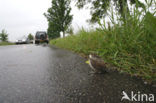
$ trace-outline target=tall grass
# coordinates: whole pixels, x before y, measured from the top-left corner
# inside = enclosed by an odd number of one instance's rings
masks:
[[[156,19],[155,14],[150,12],[146,10],[141,11],[137,8],[135,8],[127,18],[126,20],[121,17],[116,20],[118,20],[115,24],[115,20],[112,27],[107,28],[105,24],[99,24],[103,27],[97,29],[97,30],[86,31],[83,29],[79,31],[76,35],[69,36],[65,38],[56,39],[51,41],[50,43],[59,47],[64,48],[80,53],[87,55],[91,53],[95,53],[102,57],[105,61],[106,62],[114,66],[118,67],[119,71],[124,72],[126,72],[133,75],[137,75],[143,77],[144,79],[151,80],[156,80],[156,28]]]

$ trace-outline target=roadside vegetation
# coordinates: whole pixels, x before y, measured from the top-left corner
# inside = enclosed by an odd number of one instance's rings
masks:
[[[70,4],[71,0],[52,0],[52,7],[50,7],[47,11],[47,13],[44,13],[44,15],[47,19],[48,23],[48,29],[47,31],[49,38],[56,38],[60,37],[60,32],[64,33],[63,34],[63,37],[65,37],[65,33],[67,29],[68,31],[68,29],[71,24],[73,17],[73,15],[71,15],[71,9]]]
[[[8,40],[8,36],[7,32],[3,29],[1,33],[0,34],[0,40],[4,42],[6,42]]]
[[[34,37],[30,32],[27,38],[29,39],[27,40],[34,40]]]
[[[5,30],[1,30],[3,31],[0,33],[0,46],[11,45],[15,44],[13,43],[8,42],[8,35],[6,31]]]
[[[11,45],[15,45],[15,43],[7,42],[0,42],[0,46],[4,46]]]
[[[88,55],[91,53],[95,53],[103,58],[105,62],[110,64],[113,66],[117,67],[120,72],[125,72],[130,74],[133,75],[142,77],[147,80],[152,81],[150,80],[155,81],[156,79],[156,25],[156,8],[155,8],[151,11],[150,9],[153,4],[155,4],[155,0],[151,0],[147,1],[146,2],[145,6],[141,9],[139,5],[141,4],[137,3],[136,3],[135,7],[132,8],[127,11],[127,7],[122,13],[114,13],[114,11],[110,9],[109,8],[109,13],[108,17],[110,18],[110,23],[105,21],[105,19],[102,23],[100,19],[97,23],[101,26],[95,30],[88,30],[88,31],[83,29],[78,32],[77,34],[68,36],[69,37],[55,39],[51,40],[50,44],[58,47],[67,49],[79,53],[86,55]],[[94,21],[98,19],[92,18],[93,22]]]

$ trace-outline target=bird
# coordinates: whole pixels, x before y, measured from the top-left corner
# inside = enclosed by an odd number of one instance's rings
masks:
[[[90,54],[89,56],[89,60],[88,63],[91,68],[94,74],[95,73],[100,73],[100,74],[108,72],[107,71],[107,69],[106,64],[103,59],[98,56],[99,55],[94,54]]]

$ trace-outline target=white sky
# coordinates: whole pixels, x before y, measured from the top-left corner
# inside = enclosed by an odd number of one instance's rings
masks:
[[[51,5],[51,0],[0,0],[0,33],[2,29],[5,29],[9,35],[9,40],[14,41],[19,38],[30,33],[35,34],[36,31],[46,31],[48,27],[47,19],[44,17],[43,13],[47,11],[47,10]],[[87,25],[86,20],[90,18],[89,11],[84,9],[80,10],[79,10],[75,7],[73,3],[72,4],[72,13],[74,16],[73,23],[72,21],[72,26],[73,26],[75,31],[76,31],[83,26],[83,27],[88,28],[88,23]]]

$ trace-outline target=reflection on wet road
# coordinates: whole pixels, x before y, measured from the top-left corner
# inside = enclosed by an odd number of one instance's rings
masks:
[[[77,55],[67,51],[58,49],[53,47],[46,46],[24,45],[20,45],[18,46],[10,46],[0,47],[0,103],[120,103],[122,95],[121,95],[123,90],[129,93],[132,91],[139,91],[143,93],[152,93],[153,91],[148,87],[147,87],[137,80],[123,75],[120,75],[116,73],[100,75],[93,75],[89,74],[90,68],[85,62],[86,60],[82,58]]]

